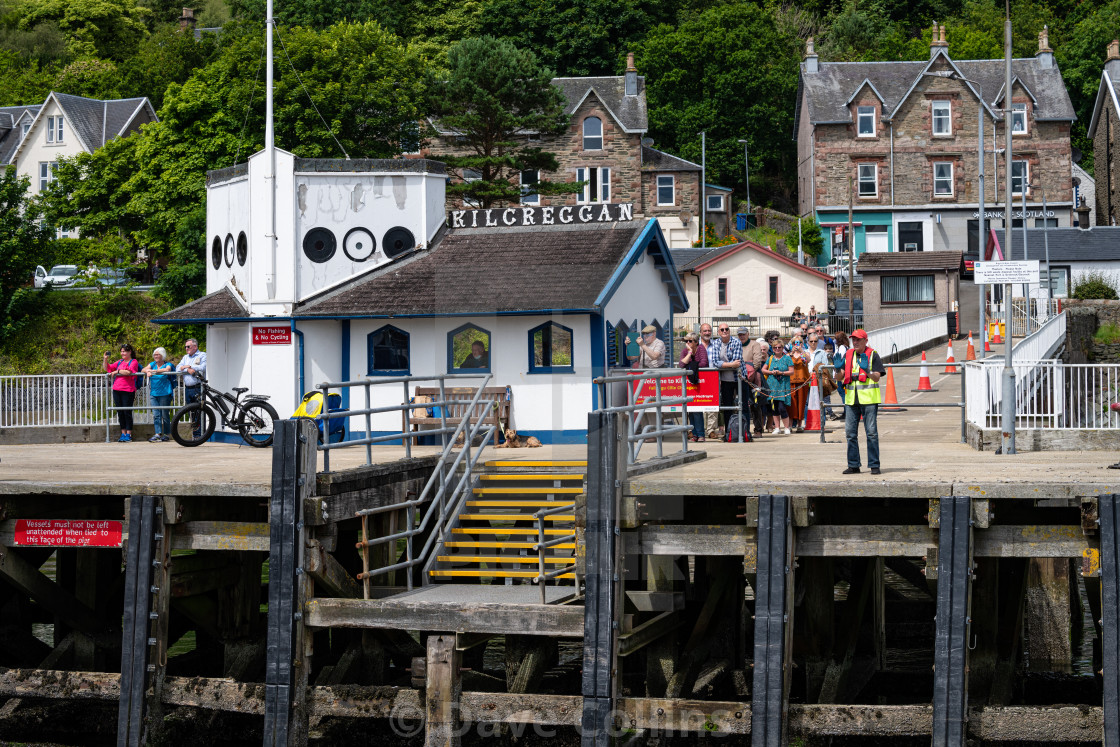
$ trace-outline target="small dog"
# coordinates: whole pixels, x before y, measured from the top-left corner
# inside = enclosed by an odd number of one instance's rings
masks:
[[[498,445],[494,448],[506,448],[539,447],[542,445],[538,438],[532,436],[522,439],[513,429],[507,429],[505,432],[506,439],[504,443]]]

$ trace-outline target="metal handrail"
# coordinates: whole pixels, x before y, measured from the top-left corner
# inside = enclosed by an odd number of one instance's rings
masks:
[[[665,437],[680,433],[683,446],[678,453],[688,453],[688,432],[692,429],[688,424],[688,403],[695,398],[686,396],[666,398],[661,395],[662,380],[668,378],[680,379],[681,394],[686,393],[689,370],[678,368],[630,370],[619,374],[597,377],[592,381],[599,387],[600,401],[605,404],[597,410],[607,412],[627,412],[627,465],[631,466],[637,462],[641,447],[646,441],[653,440],[656,444],[658,458],[664,458],[663,446]],[[629,386],[640,379],[655,379],[655,393],[653,399],[640,403],[633,402],[635,387]],[[627,406],[611,406],[609,383],[626,383]],[[666,426],[662,408],[680,405],[682,424]],[[656,412],[656,424],[644,426],[641,431],[637,430],[638,423],[647,412]]]
[[[544,551],[548,548],[566,542],[574,541],[576,536],[575,532],[546,541],[544,521],[545,517],[566,512],[574,512],[576,507],[574,503],[562,506],[538,510],[534,515],[538,532],[538,542],[534,544],[533,549],[538,554],[538,574],[536,579],[539,586],[541,604],[547,604],[546,590],[547,586],[547,580],[575,571],[576,567],[575,563],[549,572],[545,572],[545,558]],[[579,583],[577,578],[575,586],[578,590]]]

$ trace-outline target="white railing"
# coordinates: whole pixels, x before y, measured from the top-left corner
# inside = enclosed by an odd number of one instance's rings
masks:
[[[79,426],[103,426],[116,417],[107,417],[112,401],[110,377],[105,374],[64,374],[52,375],[0,376],[0,428]],[[138,424],[152,424],[150,386],[138,390],[134,406],[134,422]],[[185,403],[182,386],[173,390],[172,407],[179,408]]]
[[[1112,412],[1109,405],[1120,400],[1120,364],[1066,364],[1059,360],[1017,361],[1013,367],[1016,375],[1016,429],[1087,430],[1091,429],[1120,430],[1120,413]],[[994,361],[968,363],[965,367],[967,394],[966,418],[973,424],[983,428],[1001,429],[1002,364]]]
[[[938,314],[868,332],[868,345],[885,356],[895,351],[903,351],[919,347],[933,340],[948,336],[948,322],[946,314]]]
[[[1033,299],[1017,298],[1012,301],[1011,312],[1012,310],[1011,333],[1013,337],[1023,337],[1035,331],[1049,319],[1060,313],[1061,299],[1031,298]],[[1002,321],[1006,320],[1005,311],[1005,303],[989,303],[987,305],[987,314],[990,321]]]
[[[1067,314],[1063,312],[1046,321],[1034,332],[1015,345],[1012,352],[1013,362],[1017,363],[1021,361],[1046,361],[1055,353],[1065,340]]]

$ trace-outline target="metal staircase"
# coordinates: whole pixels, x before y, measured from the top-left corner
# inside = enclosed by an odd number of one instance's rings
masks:
[[[431,580],[476,579],[493,583],[493,579],[537,579],[574,580],[575,532],[575,502],[584,490],[586,461],[495,460],[487,462],[444,542],[436,550],[436,563],[427,571]]]

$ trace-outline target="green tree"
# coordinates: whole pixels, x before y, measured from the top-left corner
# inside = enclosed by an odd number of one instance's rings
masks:
[[[637,52],[637,67],[646,74],[650,133],[658,147],[697,163],[701,161],[701,131],[707,131],[707,181],[734,188],[737,194],[744,194],[743,146],[737,140],[748,139],[751,167],[752,201],[788,210],[793,203],[796,188],[793,119],[801,45],[797,38],[779,29],[771,12],[751,2],[735,2],[710,8],[675,27],[662,24],[651,32]]]
[[[120,65],[119,88],[121,97],[147,96],[157,110],[162,107],[165,93],[171,83],[184,83],[196,71],[214,60],[220,52],[218,35],[209,33],[196,40],[193,34],[180,31],[177,27],[164,27],[144,39],[140,44],[136,53]]]
[[[33,308],[27,297],[28,293],[19,293],[20,289],[28,284],[37,265],[49,265],[51,255],[51,230],[46,223],[39,220],[39,211],[29,197],[29,179],[17,176],[15,166],[6,166],[0,177],[0,340],[18,330],[20,323]]]
[[[824,241],[822,229],[813,216],[806,216],[801,219],[800,236],[798,230],[798,224],[794,224],[786,235],[786,246],[793,250],[798,246],[799,238],[804,255],[818,258],[823,253]]]
[[[67,41],[68,50],[72,56],[91,56],[120,61],[134,53],[140,41],[147,32],[144,20],[148,14],[147,9],[140,7],[135,0],[30,0],[21,7],[23,14],[18,27],[23,30],[31,30],[45,22],[56,23]]]
[[[54,89],[68,94],[98,99],[112,99],[118,97],[119,76],[117,66],[111,61],[89,58],[73,62],[65,66],[55,78]]]
[[[0,102],[4,105],[41,104],[53,88],[59,69],[58,62],[45,62],[34,59],[25,59],[18,54],[7,50],[0,50]]]
[[[551,84],[552,72],[540,64],[532,52],[519,49],[509,41],[484,36],[464,40],[452,46],[448,53],[448,74],[431,85],[430,108],[444,130],[452,131],[469,155],[439,154],[435,156],[460,173],[469,168],[481,176],[475,181],[454,183],[448,186],[448,194],[466,197],[486,207],[518,201],[521,187],[512,182],[523,170],[555,171],[558,166],[555,155],[530,145],[523,133],[532,132],[547,136],[562,133],[568,124],[562,94]],[[539,194],[563,194],[577,192],[581,183],[551,182],[541,178],[535,190]]]

